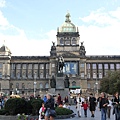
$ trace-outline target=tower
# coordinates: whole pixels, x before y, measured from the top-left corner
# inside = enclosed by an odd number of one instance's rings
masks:
[[[77,27],[71,22],[70,18],[70,14],[68,12],[65,17],[66,17],[65,21],[61,27],[58,27],[57,32],[57,36],[56,34],[57,38],[57,49],[56,47],[57,51],[56,50],[57,54],[58,55],[63,54],[65,52],[70,52],[74,54],[79,55],[79,48],[80,50],[79,45],[80,37],[78,29],[78,27]]]
[[[9,88],[10,84],[9,86],[10,78],[10,64],[11,56],[11,52],[8,47],[3,44],[3,45],[0,49],[0,89],[1,93],[9,94]]]

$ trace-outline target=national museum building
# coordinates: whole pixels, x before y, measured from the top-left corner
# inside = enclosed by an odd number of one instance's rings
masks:
[[[80,42],[80,34],[78,28],[71,22],[69,12],[68,14],[67,12],[65,21],[63,25],[57,29],[57,43],[51,43],[52,45],[50,49],[50,55],[48,56],[12,56],[10,51],[7,46],[3,45],[0,49],[0,91],[5,93],[8,94],[12,94],[12,92],[19,94],[31,95],[34,91],[36,95],[40,94],[44,94],[49,91],[50,87],[50,82],[49,82],[52,76],[56,76],[56,71],[57,73],[56,67],[58,63],[58,57],[61,56],[64,58],[64,62],[65,64],[63,70],[64,75],[68,75],[70,84],[69,89],[73,89],[80,88],[84,93],[84,91],[97,90],[100,88],[100,80],[106,75],[109,70],[113,71],[118,70],[120,70],[120,56],[108,56],[104,55],[100,56],[98,55],[94,56],[90,56],[86,55],[85,47],[84,46],[83,42]]]

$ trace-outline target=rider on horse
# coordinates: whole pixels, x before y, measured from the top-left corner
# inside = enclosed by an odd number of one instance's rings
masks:
[[[58,71],[62,72],[63,71],[64,61],[63,57],[61,55],[58,60],[58,65],[59,63],[58,67]]]

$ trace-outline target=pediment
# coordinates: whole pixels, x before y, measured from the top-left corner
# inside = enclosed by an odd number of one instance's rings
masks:
[[[63,58],[79,58],[80,56],[70,52],[66,52],[62,54]]]

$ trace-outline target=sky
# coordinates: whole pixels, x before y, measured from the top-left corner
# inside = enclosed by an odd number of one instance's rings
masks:
[[[61,26],[64,22],[66,13],[69,11],[71,18],[72,23],[79,27],[80,38],[80,42],[84,41],[84,45],[86,50],[86,55],[120,55],[120,0],[0,0],[0,47],[4,44],[11,50],[13,56],[50,56],[50,50],[53,40],[57,45],[56,36],[57,32],[57,28]],[[4,42],[5,39],[5,44]]]

